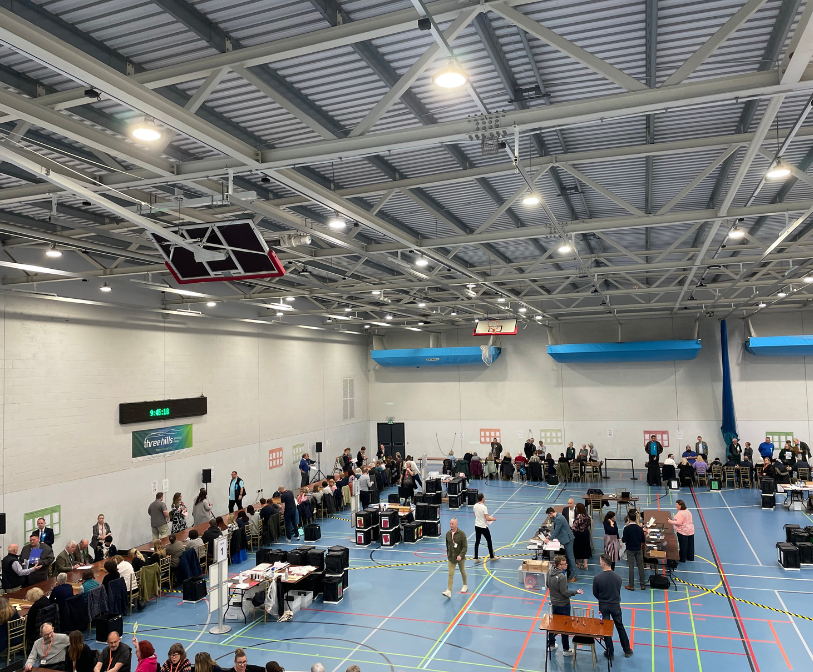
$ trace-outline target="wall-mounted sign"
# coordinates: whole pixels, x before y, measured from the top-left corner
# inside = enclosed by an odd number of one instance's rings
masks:
[[[204,395],[199,397],[119,404],[119,424],[128,424],[175,419],[180,418],[200,416],[207,414],[207,399]]]
[[[192,448],[193,444],[193,425],[188,424],[148,430],[132,431],[132,459],[138,459],[150,458]]]

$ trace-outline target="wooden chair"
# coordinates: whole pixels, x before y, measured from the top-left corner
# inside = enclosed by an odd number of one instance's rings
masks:
[[[26,657],[25,626],[26,622],[24,618],[10,620],[7,623],[8,640],[7,653],[7,666],[9,665],[12,655],[16,656],[18,652],[25,658]]]
[[[227,565],[231,564],[231,545],[232,531],[228,529],[226,533],[227,545]]]
[[[168,593],[172,589],[171,557],[168,556],[160,559],[159,564],[160,571],[159,578],[159,594],[163,587],[166,583]]]
[[[263,602],[258,606],[253,606],[252,613],[252,623],[256,618],[256,614],[258,610],[262,612],[263,616],[263,623],[267,623],[267,613],[264,606],[265,598],[266,593],[269,587],[268,583],[269,582],[265,581],[260,584],[260,587],[257,594],[263,594]]]
[[[588,463],[586,474],[586,477],[592,482],[601,482],[600,470],[599,463],[594,462],[592,463]]]
[[[758,485],[761,481],[764,464],[760,462],[760,464],[755,465],[755,480]]]
[[[591,649],[593,668],[595,671],[597,662],[596,645],[594,637],[577,636],[572,637],[573,653],[573,666],[575,670],[578,649],[587,647]],[[584,608],[572,608],[572,618],[593,618],[593,607],[586,607]]]
[[[132,616],[133,605],[138,603],[140,593],[139,588],[141,580],[141,569],[133,575],[137,578],[134,582],[131,578],[130,586],[128,588],[129,615]]]
[[[797,468],[798,481],[810,481],[810,468]]]
[[[708,472],[702,473],[696,472],[698,488],[701,484],[708,487]]]
[[[751,472],[750,468],[746,467],[739,467],[739,480],[741,488],[752,488]]]
[[[721,480],[722,482],[723,476],[723,470],[722,466],[717,466],[715,465],[710,467],[711,475],[712,473],[712,478]]]
[[[602,497],[600,496],[598,497],[591,497],[589,501],[589,513],[592,518],[597,511],[601,520],[602,516]]]
[[[208,569],[208,563],[207,544],[203,544],[197,547],[197,551],[198,557],[202,572],[205,574]]]
[[[258,516],[257,523],[257,527],[250,526],[249,531],[246,536],[249,549],[253,553],[255,550],[255,539],[256,541],[256,547],[260,548],[261,530],[262,521]]]
[[[736,467],[724,467],[723,471],[724,473],[724,487],[728,487],[728,484],[731,483],[731,487],[737,488]]]

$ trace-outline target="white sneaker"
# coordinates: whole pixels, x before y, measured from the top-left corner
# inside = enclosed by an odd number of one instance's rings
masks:
[[[447,590],[442,593],[445,597],[450,598],[452,597],[451,591]]]
[[[463,585],[461,591],[461,593],[467,593],[468,590],[467,585]]]
[[[574,656],[573,655],[573,651],[569,649],[570,650],[563,651],[563,656],[568,657]]]
[[[547,650],[549,652],[555,651],[557,648],[557,644],[554,643],[553,645],[548,647]]]

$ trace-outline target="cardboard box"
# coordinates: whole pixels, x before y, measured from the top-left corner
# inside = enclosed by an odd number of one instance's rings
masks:
[[[524,560],[521,569],[527,572],[536,572],[548,574],[549,570],[549,561],[545,560]]]

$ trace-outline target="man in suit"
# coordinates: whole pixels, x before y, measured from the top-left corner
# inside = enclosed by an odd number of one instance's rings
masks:
[[[569,577],[568,582],[572,583],[577,581],[576,566],[573,547],[574,537],[569,524],[562,514],[557,514],[553,507],[549,507],[546,512],[553,525],[549,538],[558,540],[563,547],[567,560]]]
[[[35,530],[39,537],[41,543],[47,544],[48,546],[53,547],[54,543],[54,532],[52,528],[46,527],[46,522],[44,518],[39,518],[37,521],[37,530]]]
[[[794,448],[798,448],[802,460],[807,461],[811,456],[811,452],[808,444],[795,437],[793,441]]]
[[[74,565],[88,565],[92,564],[93,560],[90,554],[90,545],[88,539],[82,539],[77,545],[75,550],[73,553],[73,561]]]
[[[345,474],[348,478],[353,471],[353,461],[350,452],[350,447],[345,448],[341,457],[342,461],[342,467]]]
[[[569,498],[567,504],[569,505],[564,509],[562,514],[565,518],[569,526],[573,527],[572,526],[576,519],[575,502],[573,498]]]
[[[54,565],[55,567],[56,573],[65,573],[73,571],[74,561],[73,555],[76,550],[77,544],[72,541],[68,541],[64,549],[56,557]]]
[[[698,435],[696,444],[695,445],[695,452],[698,456],[702,454],[704,458],[708,463],[708,446],[706,442]]]
[[[28,561],[34,551],[38,549],[42,552],[38,561],[41,568],[28,576],[27,585],[35,584],[44,581],[48,579],[49,570],[54,561],[54,555],[52,549],[49,545],[40,542],[40,536],[35,532],[30,535],[29,544],[24,546],[20,555],[20,561]]]

